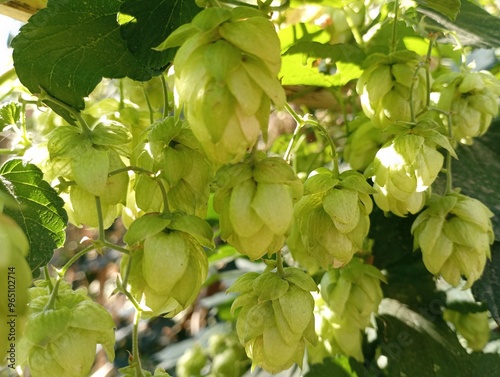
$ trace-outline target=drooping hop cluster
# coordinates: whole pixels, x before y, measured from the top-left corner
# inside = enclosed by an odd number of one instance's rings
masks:
[[[303,188],[302,183],[293,170],[283,159],[275,157],[267,158],[258,154],[241,163],[224,167],[217,172],[216,181],[220,188],[214,196],[214,207],[220,216],[221,237],[233,246],[240,252],[248,256],[253,260],[260,258],[266,254],[271,254],[278,251],[283,245],[293,220],[293,205],[302,195]]]
[[[143,316],[161,316],[171,317],[183,310],[194,302],[207,275],[208,269],[208,260],[203,246],[212,247],[212,231],[208,223],[198,217],[190,215],[181,215],[176,213],[168,217],[155,214],[147,214],[134,221],[123,238],[132,248],[130,255],[123,255],[120,269],[123,280],[128,271],[128,283],[130,287],[130,292],[145,309]]]
[[[29,250],[29,245],[27,237],[17,223],[6,215],[0,212],[0,243],[1,247],[0,260],[0,290],[5,296],[4,300],[0,300],[0,319],[3,323],[0,327],[0,336],[4,341],[0,342],[0,365],[2,364],[6,355],[13,360],[9,360],[9,364],[15,363],[15,355],[12,356],[7,352],[15,341],[11,336],[11,328],[14,334],[19,338],[22,334],[23,321],[28,309],[28,289],[31,285],[32,275],[31,270],[25,258]],[[12,314],[16,314],[16,321],[10,322]],[[13,322],[17,326],[12,328]],[[12,285],[15,280],[15,286]],[[11,300],[15,298],[15,302]]]
[[[289,368],[296,362],[301,367],[306,344],[316,344],[317,339],[314,329],[314,301],[310,292],[317,290],[317,286],[311,277],[298,268],[285,268],[282,275],[276,272],[268,271],[262,274],[250,272],[242,275],[227,291],[241,293],[232,304],[232,312],[240,308],[236,326],[238,336],[254,366],[259,366],[271,373],[276,373]]]
[[[310,175],[304,184],[304,197],[295,205],[295,222],[289,239],[287,243],[295,259],[313,274],[321,267],[327,270],[330,266],[339,267],[349,262],[356,252],[362,250],[364,240],[368,233],[370,225],[369,215],[374,207],[369,194],[374,192],[361,173],[350,170],[342,173],[339,177],[335,177],[333,173],[325,168],[319,168]]]
[[[209,377],[238,377],[244,375],[250,365],[250,361],[247,356],[244,348],[240,342],[235,332],[231,331],[230,333],[222,334],[216,334],[210,337],[208,342],[209,346],[208,351],[210,357],[212,361]]]
[[[399,216],[403,217],[410,213],[415,214],[422,209],[429,195],[429,190],[443,166],[444,156],[436,149],[442,146],[454,156],[456,156],[448,140],[439,130],[438,124],[431,119],[419,121],[416,125],[398,124],[390,128],[396,136],[382,148],[378,151],[372,164],[367,168],[365,175],[372,178],[376,192],[373,196],[378,207],[385,211],[389,211]]]
[[[107,124],[99,123],[93,130],[83,132],[76,127],[68,126],[62,126],[55,128],[49,136],[47,147],[49,152],[51,168],[51,179],[61,177],[77,184],[70,187],[70,201],[66,204],[70,221],[77,225],[98,226],[98,220],[95,197],[100,197],[102,211],[105,228],[109,227],[119,214],[119,203],[125,203],[129,180],[128,173],[124,171],[110,176],[109,174],[126,167],[120,156],[123,151],[123,146],[130,141],[131,136],[125,126],[114,122]]]
[[[474,137],[483,135],[488,129],[492,120],[498,113],[498,99],[500,95],[500,80],[487,71],[475,72],[465,71],[440,75],[433,84],[433,89],[440,92],[440,97],[438,103],[438,108],[451,113],[452,132],[453,138],[466,143],[470,143]]]
[[[421,248],[425,266],[433,275],[441,275],[450,285],[458,286],[463,275],[467,280],[464,289],[469,288],[482,275],[487,258],[491,258],[490,245],[494,240],[491,219],[494,214],[481,202],[473,198],[457,193],[451,193],[444,196],[433,195],[428,202],[428,208],[415,219],[411,230],[414,237],[414,249]]]
[[[209,185],[213,178],[213,170],[210,163],[202,151],[201,147],[190,129],[186,128],[183,122],[177,121],[172,116],[161,121],[154,123],[146,134],[144,139],[137,147],[131,159],[132,164],[155,173],[156,179],[143,174],[138,176],[135,183],[135,204],[144,212],[161,212],[165,204],[159,184],[163,185],[166,192],[169,210],[173,211],[180,210],[190,215],[194,215],[204,218],[207,212],[207,206],[210,190]]]
[[[115,325],[111,316],[104,308],[89,298],[83,289],[73,291],[67,282],[61,281],[58,289],[57,298],[49,303],[52,288],[47,281],[38,281],[36,286],[30,289],[30,299],[29,312],[24,335],[19,344],[19,365],[27,365],[30,369],[31,376],[36,377],[56,376],[79,377],[88,377],[94,361],[97,343],[102,345],[110,361],[114,360]]]
[[[386,282],[386,278],[376,267],[366,264],[359,258],[354,258],[346,267],[329,270],[324,274],[320,284],[321,298],[316,298],[317,314],[317,331],[319,338],[318,347],[309,347],[309,354],[312,362],[321,362],[323,358],[334,356],[339,353],[350,356],[362,361],[363,357],[361,350],[362,331],[371,324],[371,315],[378,312],[378,307],[383,297],[380,282]]]
[[[353,170],[364,171],[373,160],[378,150],[387,142],[389,135],[374,126],[372,121],[363,117],[350,122],[350,130],[344,150],[343,157],[349,164]]]
[[[466,312],[446,308],[443,313],[443,318],[448,322],[452,323],[458,333],[466,340],[467,346],[474,351],[482,351],[489,340],[490,336],[489,319],[487,310]]]
[[[372,120],[374,125],[379,128],[384,128],[397,121],[411,121],[411,112],[410,103],[412,104],[415,114],[424,109],[427,95],[425,71],[419,68],[420,58],[417,54],[409,51],[400,51],[390,55],[374,54],[369,57],[365,63],[366,68],[357,83],[357,91],[360,96],[363,112]]]
[[[280,54],[280,43],[272,22],[260,12],[246,7],[238,7],[231,10],[216,8],[209,8],[199,13],[190,24],[182,26],[171,35],[160,48],[180,47],[174,59],[175,77],[175,88],[178,98],[178,105],[184,107],[186,117],[193,131],[211,160],[221,163],[237,162],[243,157],[247,150],[255,144],[261,131],[266,135],[271,101],[278,107],[283,107],[285,100],[284,92],[277,78],[281,63]]]

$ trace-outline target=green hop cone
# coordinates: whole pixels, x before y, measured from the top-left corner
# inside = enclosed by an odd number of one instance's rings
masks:
[[[51,301],[51,289],[46,281],[39,281],[34,288],[30,288],[30,301],[29,312],[24,335],[19,344],[19,365],[29,366],[32,377],[64,376],[69,377],[87,377],[94,362],[97,343],[102,345],[110,361],[114,360],[115,325],[111,316],[104,308],[89,298],[84,290],[80,289],[75,291],[65,282],[61,280],[56,299]]]
[[[310,292],[317,290],[317,286],[309,275],[297,268],[285,268],[282,276],[272,271],[267,271],[262,274],[250,272],[242,275],[227,291],[241,293],[232,304],[232,311],[240,309],[237,319],[236,329],[240,342],[244,345],[247,355],[252,359],[253,367],[259,366],[271,373],[275,373],[288,369],[296,362],[301,367],[306,344],[315,344],[317,339],[314,330],[314,302]]]
[[[166,372],[163,368],[159,368],[155,369],[154,374],[147,370],[141,369],[141,371],[144,377],[172,377],[171,375]],[[133,364],[119,369],[118,370],[122,375],[122,377],[136,377],[137,375],[137,365]]]
[[[199,13],[190,24],[183,26],[169,36],[159,49],[181,46],[174,59],[176,97],[179,106],[184,106],[187,121],[210,159],[219,163],[233,163],[241,160],[247,150],[255,144],[261,131],[266,135],[271,102],[280,107],[284,106],[285,98],[284,92],[277,78],[281,63],[280,54],[280,43],[272,22],[258,11],[243,6],[232,9],[209,8]]]
[[[454,152],[448,140],[439,130],[439,125],[434,121],[427,119],[419,122],[413,126],[402,124],[393,125],[390,130],[397,134],[393,140],[387,143],[377,153],[374,160],[366,170],[365,175],[372,178],[376,192],[373,196],[378,207],[387,212],[403,217],[410,213],[415,214],[423,208],[428,197],[430,187],[443,167],[444,157],[436,148],[443,147],[456,157]]]
[[[465,313],[450,309],[445,309],[443,313],[443,318],[447,321],[453,324],[456,330],[466,341],[468,347],[474,351],[482,351],[485,346],[488,342],[490,337],[490,330],[488,320],[489,320],[487,311],[470,312]]]
[[[414,249],[421,248],[425,266],[433,275],[441,275],[450,285],[458,286],[463,275],[467,280],[464,289],[469,288],[482,275],[487,258],[491,258],[490,247],[494,240],[491,219],[493,213],[481,202],[473,198],[457,193],[451,193],[444,196],[433,195],[428,202],[428,208],[415,219],[411,229],[414,239]]]
[[[28,289],[31,284],[32,276],[31,270],[25,258],[28,253],[29,247],[28,239],[22,230],[16,222],[6,215],[0,212],[0,244],[2,249],[0,255],[0,291],[4,298],[0,302],[0,318],[2,325],[0,328],[0,339],[4,339],[0,343],[0,365],[2,365],[7,355],[7,364],[14,364],[16,356],[15,351],[11,356],[11,344],[16,343],[23,333],[23,328],[26,315],[28,308]],[[16,314],[16,318],[11,316]],[[15,318],[15,322],[11,320]]]
[[[370,225],[369,215],[374,207],[369,194],[373,193],[373,189],[368,184],[362,174],[351,170],[343,172],[337,179],[330,170],[323,168],[319,168],[310,175],[304,184],[304,197],[295,205],[295,223],[287,244],[296,260],[311,272],[315,272],[321,267],[327,270],[330,266],[339,267],[349,262],[356,252],[362,250],[364,240],[368,233]]]
[[[373,160],[377,152],[387,141],[389,137],[378,128],[373,125],[373,122],[363,117],[349,123],[351,132],[348,136],[344,151],[343,157],[349,164],[353,170],[364,171]]]
[[[179,377],[190,377],[201,376],[201,372],[207,361],[207,358],[202,348],[199,344],[195,344],[193,347],[185,351],[183,355],[178,360],[176,368],[176,375]]]
[[[190,215],[205,217],[207,212],[207,204],[210,191],[210,183],[213,178],[213,169],[202,150],[191,130],[185,127],[185,122],[176,121],[172,116],[161,121],[155,122],[143,136],[132,154],[131,163],[136,166],[154,173],[155,177],[140,175],[134,179],[134,198],[128,196],[126,205],[131,213],[143,212],[162,212],[164,205],[163,191],[165,192],[168,205],[170,211],[182,211]]]
[[[454,139],[466,143],[470,143],[474,137],[483,135],[488,129],[492,120],[498,113],[498,98],[500,95],[500,80],[487,71],[476,72],[466,71],[445,74],[438,77],[433,85],[433,89],[440,91],[440,97],[438,103],[438,107],[443,110],[451,113],[452,133]]]
[[[203,246],[212,246],[212,231],[209,225],[203,220],[191,215],[181,215],[175,214],[170,218],[154,214],[149,214],[136,219],[131,225],[124,239],[129,245],[133,245],[130,255],[124,255],[120,266],[122,279],[127,272],[129,262],[128,283],[132,294],[146,309],[145,315],[172,317],[192,304],[196,298],[208,272],[208,260]]]
[[[353,258],[349,264],[343,268],[327,271],[323,276],[320,286],[320,291],[324,300],[337,317],[348,320],[350,324],[364,330],[370,323],[372,313],[377,313],[379,304],[384,296],[379,282],[386,282],[386,278],[382,274],[377,268],[371,265],[365,264],[358,258]]]
[[[362,108],[366,116],[372,119],[374,126],[382,129],[398,121],[411,121],[411,114],[410,101],[413,101],[414,114],[419,113],[425,106],[427,93],[425,73],[423,69],[419,69],[420,57],[411,51],[400,51],[388,56],[377,53],[370,56],[365,63],[366,68],[357,83],[357,91],[360,96]]]
[[[238,377],[244,374],[249,369],[250,361],[246,355],[245,350],[241,344],[235,332],[226,333],[218,333],[209,337],[209,352],[212,362],[209,377]]]
[[[224,167],[218,171],[216,178],[219,188],[214,197],[214,208],[220,216],[221,237],[233,246],[240,252],[248,256],[253,260],[260,258],[266,254],[271,254],[278,251],[283,245],[293,220],[293,205],[302,195],[302,183],[291,168],[283,159],[276,157],[267,158],[260,155],[238,164]]]
[[[344,355],[352,357],[361,362],[364,360],[362,349],[362,332],[359,327],[352,323],[349,318],[342,318],[332,311],[319,294],[313,294],[315,301],[315,307],[314,311],[315,321],[315,330],[318,337],[318,341],[316,345],[307,345],[308,357],[309,364],[321,363],[326,358],[330,358],[337,355]]]

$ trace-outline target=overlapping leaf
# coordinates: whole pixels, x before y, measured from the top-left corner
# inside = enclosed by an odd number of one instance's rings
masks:
[[[14,159],[5,163],[0,169],[0,175],[3,179],[0,190],[12,196],[18,204],[18,209],[7,205],[3,211],[15,220],[21,227],[27,236],[30,244],[30,250],[27,259],[32,270],[36,269],[45,264],[52,258],[54,249],[62,246],[65,240],[65,230],[68,219],[63,207],[64,203],[53,188],[43,179],[43,174],[34,164],[27,164],[19,159]]]

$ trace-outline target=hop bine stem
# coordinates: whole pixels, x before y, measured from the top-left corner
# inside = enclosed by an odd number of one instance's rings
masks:
[[[390,52],[393,53],[396,51],[397,45],[397,28],[399,9],[399,0],[395,0],[394,9],[394,15],[392,33],[391,41]]]

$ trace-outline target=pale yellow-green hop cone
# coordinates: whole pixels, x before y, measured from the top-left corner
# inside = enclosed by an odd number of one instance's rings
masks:
[[[208,351],[212,362],[209,377],[238,377],[244,374],[248,369],[251,363],[247,356],[244,348],[238,338],[236,332],[231,331],[229,332],[222,332],[211,336],[208,341]]]
[[[169,36],[159,49],[180,46],[174,60],[175,78],[175,89],[177,105],[184,108],[187,121],[210,159],[218,163],[233,163],[239,161],[256,142],[262,131],[266,137],[271,101],[278,107],[284,106],[285,94],[277,78],[281,63],[280,52],[280,43],[273,25],[261,12],[245,7],[237,7],[232,9],[210,8],[199,13],[190,24],[184,25]]]
[[[296,260],[311,271],[315,271],[318,265],[326,270],[331,266],[339,267],[349,262],[355,253],[362,249],[364,240],[368,233],[370,225],[369,215],[372,211],[373,205],[370,196],[374,191],[366,181],[362,174],[351,170],[344,172],[337,178],[330,170],[323,168],[319,168],[310,175],[304,184],[304,197],[295,205],[295,217],[294,228],[287,244]]]
[[[374,126],[372,121],[364,117],[361,117],[349,123],[349,127],[350,133],[347,137],[347,141],[344,150],[343,157],[349,164],[353,170],[364,171],[373,160],[378,150],[386,143],[390,136]]]
[[[415,114],[424,109],[427,94],[425,73],[423,69],[417,71],[421,58],[412,51],[399,51],[391,55],[373,54],[365,62],[366,68],[357,83],[357,91],[360,96],[362,108],[366,116],[372,119],[374,126],[382,129],[398,121],[411,121],[410,99],[412,100]],[[413,95],[410,94],[413,86]]]
[[[173,214],[169,217],[155,214],[149,214],[136,219],[131,225],[123,239],[132,247],[130,255],[124,255],[120,267],[122,280],[128,270],[128,281],[130,292],[144,308],[143,316],[159,316],[172,317],[192,304],[196,298],[208,272],[208,260],[203,246],[212,247],[212,231],[209,225],[202,219],[189,215]],[[130,270],[127,269],[130,262]]]
[[[443,318],[447,321],[453,324],[456,330],[467,342],[467,346],[474,351],[482,351],[489,340],[490,336],[490,330],[488,320],[488,311],[483,311],[464,313],[450,309],[445,309],[443,313]]]
[[[201,372],[207,362],[207,357],[204,352],[202,347],[198,344],[196,344],[191,348],[187,349],[179,359],[178,359],[176,367],[176,375],[179,377],[188,377],[201,376]]]
[[[207,212],[207,207],[210,191],[210,184],[213,179],[213,168],[202,150],[198,141],[183,122],[176,122],[173,117],[169,117],[153,124],[149,131],[145,148],[151,150],[152,166],[152,171],[159,172],[159,176],[165,180],[167,193],[168,204],[170,211],[182,211],[190,215],[194,215],[204,218]]]
[[[438,107],[443,110],[451,113],[452,131],[453,138],[464,143],[471,143],[473,138],[483,135],[488,129],[493,118],[497,116],[498,112],[498,99],[500,95],[500,80],[487,71],[475,72],[465,70],[461,72],[454,72],[442,75],[437,78],[433,86],[434,89],[440,92],[440,97],[438,103]]]
[[[336,315],[339,319],[344,319],[354,326],[363,329],[370,325],[372,313],[376,314],[383,295],[380,283],[386,281],[384,275],[374,266],[363,263],[361,259],[357,258],[353,258],[349,264],[342,268],[329,270],[323,276],[320,286],[320,292],[325,302]]]
[[[397,135],[377,152],[374,160],[366,170],[365,175],[372,178],[376,192],[373,196],[376,204],[384,211],[393,213],[398,216],[405,217],[408,213],[415,214],[422,209],[429,195],[429,189],[443,167],[444,156],[436,149],[442,147],[456,156],[448,140],[439,130],[439,126],[435,121],[427,119],[420,121],[415,125],[397,124],[389,129]]]
[[[293,220],[293,205],[302,195],[302,183],[293,170],[283,159],[275,157],[268,158],[260,155],[252,157],[246,161],[235,165],[226,166],[219,170],[216,177],[216,182],[219,188],[214,197],[214,208],[220,216],[221,237],[233,246],[241,253],[246,255],[253,260],[260,258],[265,255],[274,253],[281,249],[287,236]]]
[[[227,291],[240,293],[233,303],[232,311],[239,309],[236,327],[238,336],[252,362],[252,367],[259,366],[271,373],[276,373],[288,369],[296,362],[301,368],[306,344],[315,344],[317,339],[314,330],[314,301],[310,292],[317,290],[317,286],[311,277],[299,269],[295,268],[285,268],[282,276],[275,272],[267,271],[262,274],[254,273],[243,274]]]
[[[461,276],[465,277],[467,281],[463,289],[469,288],[482,275],[487,258],[491,258],[490,245],[494,240],[491,220],[493,213],[481,202],[473,198],[457,193],[451,193],[444,196],[433,195],[429,201],[428,208],[415,219],[411,230],[414,237],[414,249],[421,248],[425,266],[433,275],[441,275],[450,285],[457,286],[461,283]]]
[[[361,362],[365,359],[362,352],[362,331],[347,318],[342,318],[332,311],[324,301],[320,294],[313,293],[315,304],[314,314],[315,318],[315,330],[318,337],[318,341],[316,345],[307,344],[308,360],[310,364],[321,363],[323,359],[339,355],[344,355],[352,357]]]
[[[34,288],[30,288],[30,307],[24,335],[18,346],[19,365],[28,366],[32,377],[64,376],[71,377],[87,377],[95,360],[96,344],[102,344],[110,361],[114,360],[115,325],[111,316],[104,308],[90,299],[83,289],[73,291],[67,282],[61,281],[59,287],[57,298],[53,303],[52,307],[46,308],[52,294],[47,281],[39,281]]]

